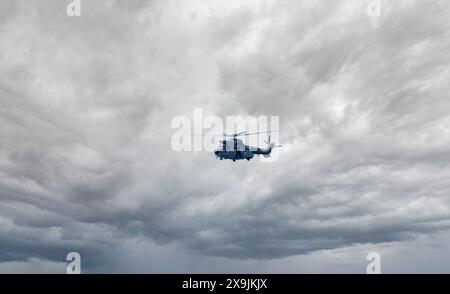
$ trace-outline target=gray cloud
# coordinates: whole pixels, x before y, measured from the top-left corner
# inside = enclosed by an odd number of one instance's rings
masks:
[[[305,254],[314,261],[324,251],[387,244],[401,248],[401,243],[449,229],[449,138],[450,126],[448,88],[449,35],[446,14],[450,7],[445,1],[409,1],[383,2],[383,15],[377,19],[366,15],[364,2],[352,1],[332,4],[322,1],[314,4],[304,1],[227,2],[135,1],[82,1],[82,17],[72,19],[65,14],[65,1],[47,1],[36,3],[25,1],[1,1],[0,28],[0,243],[0,262],[11,262],[19,270],[28,271],[28,264],[63,261],[68,251],[80,251],[91,271],[136,271],[121,255],[136,260],[148,250],[163,251],[165,256],[178,249],[187,264],[194,264],[190,255],[207,260],[230,260],[235,271],[237,262],[250,271],[249,260],[281,264],[295,255]],[[191,115],[195,106],[220,116],[252,114],[279,115],[281,120],[281,142],[284,146],[279,160],[272,163],[219,163],[209,153],[174,153],[170,147],[171,119],[176,115]],[[59,268],[60,264],[45,264],[49,268]]]

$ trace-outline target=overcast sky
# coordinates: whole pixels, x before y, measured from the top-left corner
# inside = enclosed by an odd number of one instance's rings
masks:
[[[242,272],[293,273],[325,272],[342,273],[365,273],[368,252],[375,251],[382,255],[382,272],[450,272],[450,67],[450,3],[446,0],[424,1],[381,1],[381,17],[367,15],[366,6],[372,1],[207,1],[81,0],[81,17],[66,16],[66,0],[0,0],[0,272],[30,272],[65,273],[65,255],[72,250],[81,253],[83,272],[215,273]],[[213,115],[274,115],[280,117],[280,143],[284,145],[277,160],[272,163],[219,161],[209,152],[174,152],[171,147],[171,120],[177,115],[191,116],[197,106]]]

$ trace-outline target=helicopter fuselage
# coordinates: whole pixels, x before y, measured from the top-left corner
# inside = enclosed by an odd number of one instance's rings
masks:
[[[216,157],[222,160],[227,159],[235,161],[238,160],[250,160],[256,155],[260,155],[269,156],[272,150],[272,145],[265,149],[254,147],[249,146],[242,144],[242,140],[237,139],[233,141],[223,141],[223,145],[222,149],[215,151]]]

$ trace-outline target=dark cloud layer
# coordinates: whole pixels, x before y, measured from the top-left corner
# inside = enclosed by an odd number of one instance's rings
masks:
[[[79,251],[85,258],[85,265],[95,271],[130,271],[130,265],[122,259],[107,269],[103,266],[122,253],[134,260],[148,246],[156,250],[181,250],[200,257],[265,260],[371,244],[396,244],[448,230],[450,225],[449,178],[450,141],[449,60],[449,4],[445,1],[382,1],[382,16],[373,18],[367,15],[364,1],[341,1],[337,3],[302,1],[99,1],[82,1],[82,17],[72,19],[65,14],[65,1],[2,1],[0,12],[0,260],[20,271],[29,267],[17,262],[26,261],[52,271],[51,261],[62,262],[68,251]],[[277,162],[220,163],[209,153],[174,153],[170,145],[170,122],[175,115],[191,115],[195,106],[220,116],[253,114],[279,115],[281,123],[280,139],[284,146]]]

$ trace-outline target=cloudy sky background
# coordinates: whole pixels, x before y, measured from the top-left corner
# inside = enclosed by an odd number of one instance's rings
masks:
[[[377,251],[382,255],[382,272],[450,272],[450,84],[450,4],[447,0],[425,1],[382,1],[382,16],[370,18],[365,11],[370,1],[112,1],[82,1],[82,17],[68,17],[64,0],[17,1],[0,0],[0,273],[65,273],[65,255],[71,251],[81,252],[83,272],[211,273],[244,272],[286,273],[365,273],[368,252]],[[191,116],[195,107],[201,107],[206,115],[279,115],[281,154],[275,163],[218,161],[210,152],[175,153],[171,147],[171,120],[177,115]]]

